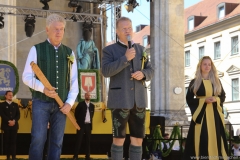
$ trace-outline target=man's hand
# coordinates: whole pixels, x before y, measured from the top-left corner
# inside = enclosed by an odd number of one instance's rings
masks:
[[[71,109],[71,105],[67,103],[66,103],[62,106],[64,107],[61,107],[60,111],[64,114],[68,114]]]
[[[205,102],[209,104],[210,103],[216,102],[216,98],[214,97],[209,97],[205,99]]]
[[[130,48],[129,50],[128,48],[125,54],[125,55],[127,59],[127,61],[129,61],[133,59],[134,57],[135,59],[136,52],[134,48]]]
[[[43,91],[45,95],[51,98],[55,98],[57,95],[56,91],[55,93],[56,88],[52,87],[54,88],[52,90],[48,90],[48,89],[44,87],[44,90]]]
[[[14,126],[15,124],[15,120],[9,120],[8,123],[9,126]]]
[[[137,80],[141,80],[145,77],[144,76],[143,72],[139,71],[137,71],[133,73],[132,72],[131,77]]]

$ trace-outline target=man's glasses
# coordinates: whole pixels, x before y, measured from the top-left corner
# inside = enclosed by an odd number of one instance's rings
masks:
[[[120,30],[123,32],[132,31],[132,27],[128,28],[124,28]]]

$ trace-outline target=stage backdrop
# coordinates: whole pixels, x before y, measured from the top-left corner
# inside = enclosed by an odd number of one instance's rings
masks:
[[[19,84],[19,78],[18,71],[14,64],[11,63],[11,62],[0,60],[0,99],[4,99],[5,92],[9,90],[13,92],[13,96],[14,95],[18,92]]]

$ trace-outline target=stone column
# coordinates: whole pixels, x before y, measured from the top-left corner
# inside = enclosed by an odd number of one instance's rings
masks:
[[[2,16],[4,17],[3,22],[4,20],[4,28],[0,30],[0,35],[1,39],[0,46],[0,59],[3,60],[9,61],[16,65],[16,34],[16,16],[6,15]],[[14,0],[0,0],[0,4],[15,6],[16,5],[16,1]]]
[[[93,39],[95,43],[95,45],[98,49],[99,53],[99,60],[101,61],[102,49],[102,37],[104,41],[104,33],[102,33],[101,28],[101,24],[94,24],[93,33]],[[99,85],[100,93],[100,101],[104,100],[103,99],[103,86],[102,79],[100,78],[100,87]],[[100,14],[100,9],[98,8],[98,4],[94,4],[93,10],[94,12],[94,14]],[[102,76],[99,68],[99,73],[100,77],[103,77]],[[101,62],[100,63],[100,68],[101,66]]]
[[[184,109],[185,98],[184,85],[184,0],[156,0],[151,3],[150,15],[151,19],[150,21],[151,41],[151,62],[155,70],[155,74],[153,79],[151,83],[151,110],[155,116],[159,115],[164,116],[170,122],[165,125],[171,125],[177,121],[181,121],[182,115],[180,114],[185,114]]]

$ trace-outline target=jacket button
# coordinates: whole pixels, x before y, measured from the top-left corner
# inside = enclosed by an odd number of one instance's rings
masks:
[[[130,69],[131,73],[133,70],[131,67]]]
[[[131,88],[131,90],[134,90],[134,88]]]
[[[130,80],[133,80],[133,78],[130,78]]]

